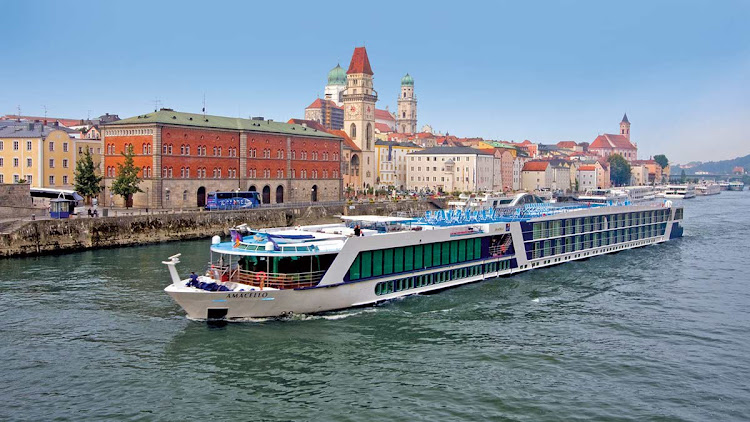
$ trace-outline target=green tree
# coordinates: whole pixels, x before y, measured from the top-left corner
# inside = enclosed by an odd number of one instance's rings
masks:
[[[664,169],[668,166],[669,162],[669,161],[665,155],[661,154],[653,156],[655,157],[652,158],[659,164],[662,169]]]
[[[87,147],[82,159],[77,162],[74,174],[74,187],[77,192],[86,198],[87,203],[91,203],[91,198],[97,195],[101,192],[101,188],[100,184],[103,177],[97,176],[95,170],[96,170],[89,147]]]
[[[680,181],[681,183],[685,183],[687,179],[686,177],[686,173],[684,169],[682,169],[681,172],[680,177]]]
[[[129,146],[128,151],[121,153],[125,158],[124,164],[118,162],[117,169],[117,175],[111,186],[112,193],[123,197],[128,208],[129,200],[134,193],[143,192],[139,187],[141,180],[138,176],[138,174],[141,169],[135,166],[133,159],[134,154],[132,146]]]
[[[612,183],[616,186],[621,186],[629,184],[631,177],[631,167],[625,158],[618,154],[613,154],[608,157],[608,161],[610,165],[610,178]]]

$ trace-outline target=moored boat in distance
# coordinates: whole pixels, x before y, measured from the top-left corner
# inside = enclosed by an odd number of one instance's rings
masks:
[[[721,193],[721,188],[719,184],[713,183],[708,183],[706,184],[702,184],[695,187],[695,192],[697,196],[701,196],[716,195]]]
[[[363,216],[351,217],[343,223],[241,232],[243,228],[233,229],[230,241],[222,242],[215,236],[210,247],[211,260],[206,274],[182,279],[178,275],[179,254],[163,262],[168,268],[173,282],[164,289],[193,319],[238,319],[315,313],[368,305],[404,296],[428,292],[623,250],[661,243],[682,235],[683,208],[665,201],[640,204],[526,204],[516,207],[471,211],[443,210],[428,212],[421,219]]]
[[[664,198],[675,199],[690,199],[695,197],[695,189],[693,185],[685,184],[683,185],[668,185],[662,195]]]
[[[728,190],[733,191],[740,191],[744,190],[744,182],[740,181],[733,181],[729,183],[729,185]]]
[[[720,182],[719,183],[720,189],[723,191],[729,190],[730,183],[726,181],[722,181]]]

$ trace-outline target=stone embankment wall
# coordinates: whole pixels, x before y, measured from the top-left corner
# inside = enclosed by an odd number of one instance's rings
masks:
[[[439,207],[435,202],[404,201],[397,203],[385,203],[342,205],[320,205],[283,208],[271,208],[243,211],[200,212],[100,218],[84,218],[65,220],[40,220],[27,222],[10,233],[0,234],[0,256],[38,255],[95,248],[135,245],[177,240],[202,238],[229,233],[228,228],[241,224],[256,228],[332,223],[339,222],[338,215],[388,215],[399,212],[414,214]]]
[[[47,210],[43,208],[37,208],[33,205],[30,193],[30,184],[26,183],[22,184],[0,184],[0,219],[9,218],[16,218],[29,216],[35,213],[41,215]]]

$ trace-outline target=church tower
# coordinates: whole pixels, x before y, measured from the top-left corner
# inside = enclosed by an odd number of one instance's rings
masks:
[[[375,187],[377,176],[374,144],[375,144],[374,130],[375,126],[375,104],[377,100],[377,93],[373,88],[373,73],[365,47],[357,47],[354,51],[349,67],[346,73],[346,88],[342,96],[344,112],[344,129],[349,136],[362,151],[362,156],[360,160],[362,187]]]
[[[417,102],[416,97],[414,94],[414,79],[407,73],[401,80],[401,91],[398,99],[397,130],[398,133],[417,133]]]
[[[625,136],[629,141],[630,139],[630,123],[628,120],[626,112],[621,122],[620,123],[620,134]]]
[[[342,69],[338,63],[337,66],[328,72],[328,82],[325,88],[324,96],[326,100],[330,100],[336,103],[337,106],[341,107],[343,103],[342,101],[343,93],[346,87],[346,74],[343,68]]]

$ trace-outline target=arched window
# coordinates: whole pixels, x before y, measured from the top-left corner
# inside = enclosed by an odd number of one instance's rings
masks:
[[[350,136],[352,139],[356,139],[356,126],[353,122],[350,126]]]

